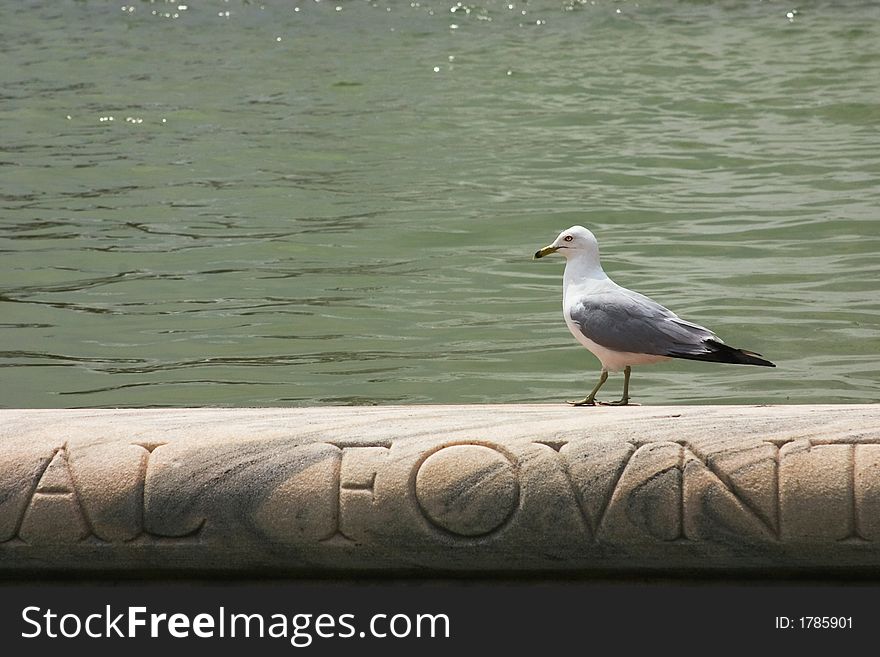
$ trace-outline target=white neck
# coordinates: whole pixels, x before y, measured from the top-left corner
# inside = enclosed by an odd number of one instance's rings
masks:
[[[563,283],[565,290],[571,285],[578,285],[594,281],[603,281],[609,279],[603,270],[600,263],[596,257],[591,257],[587,254],[577,254],[567,259],[566,265],[563,278]]]

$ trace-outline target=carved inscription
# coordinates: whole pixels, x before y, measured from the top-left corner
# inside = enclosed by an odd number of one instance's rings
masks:
[[[880,531],[880,444],[815,444],[808,440],[754,443],[739,449],[710,453],[686,441],[652,442],[639,445],[596,439],[549,445],[558,455],[575,496],[586,528],[594,538],[613,542],[649,536],[659,540],[711,540],[721,535],[795,542],[805,540],[848,541],[873,541]]]
[[[867,484],[880,474],[880,446],[843,444],[812,446],[808,441],[756,442],[735,450],[712,452],[686,441],[658,441],[639,444],[610,439],[540,442],[543,458],[554,461],[568,490],[557,492],[558,503],[574,499],[584,534],[592,541],[604,543],[702,541],[732,541],[869,540],[880,531],[872,509],[879,507],[880,486]],[[412,483],[407,502],[430,525],[451,538],[489,537],[516,521],[522,509],[520,463],[513,450],[481,441],[443,443],[417,455],[410,468]],[[301,449],[326,451],[325,457],[274,490],[272,518],[287,516],[291,524],[284,539],[360,543],[382,534],[381,508],[377,510],[376,487],[380,478],[393,488],[400,476],[388,468],[394,461],[393,446],[320,444]],[[824,475],[832,485],[809,493],[802,489],[821,477],[809,467],[831,470]],[[820,527],[807,531],[818,514],[824,518]]]
[[[241,534],[282,548],[375,549],[398,540],[410,545],[469,547],[524,540],[541,547],[541,535],[554,536],[553,551],[573,544],[561,528],[573,527],[580,549],[651,544],[686,547],[702,543],[732,546],[871,543],[880,537],[880,444],[807,439],[731,442],[675,440],[639,441],[600,437],[528,441],[416,438],[372,441],[278,442],[256,448],[230,443],[221,450],[202,450],[190,443],[183,447],[155,442],[94,441],[56,447],[50,454],[23,451],[0,464],[0,546],[93,544],[110,546],[141,541],[199,544],[200,540],[232,541]]]
[[[99,443],[71,451],[66,444],[54,451],[51,457],[39,459],[45,464],[17,480],[17,490],[0,492],[21,499],[18,519],[12,519],[15,529],[0,538],[0,543],[17,541],[35,545],[57,545],[77,543],[86,540],[111,543],[121,543],[141,539],[179,538],[181,535],[165,535],[149,532],[149,514],[145,509],[145,484],[149,475],[149,464],[152,452],[163,443],[138,444]],[[205,522],[202,518],[196,527],[182,534],[188,537],[194,536]]]
[[[89,535],[90,530],[82,512],[82,508],[69,471],[66,448],[57,451],[39,478],[18,531],[18,537],[26,542],[36,544],[69,543],[78,541]]]
[[[505,454],[484,445],[463,444],[445,447],[429,455],[419,466],[415,481],[415,497],[422,512],[433,525],[454,535],[470,537],[487,535],[502,526],[514,513],[519,497],[519,488],[515,464]]]
[[[269,490],[256,515],[257,526],[270,538],[286,543],[312,542],[348,544],[363,540],[373,514],[374,492],[377,475],[386,460],[389,448],[383,445],[340,443],[315,443],[297,448],[295,461],[298,467],[291,468],[291,474]]]
[[[358,447],[348,446],[343,448],[342,454],[338,501],[339,511],[339,522],[337,528],[337,535],[351,541],[360,541],[367,540],[375,497],[375,490],[378,473],[382,470],[389,453],[389,447],[375,445]]]

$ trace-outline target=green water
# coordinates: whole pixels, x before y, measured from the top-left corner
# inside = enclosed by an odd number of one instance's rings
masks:
[[[0,29],[0,388],[4,407],[550,402],[583,397],[598,376],[598,362],[572,339],[561,318],[561,258],[531,261],[533,251],[576,222],[595,230],[609,275],[719,333],[730,344],[760,352],[778,364],[777,370],[678,361],[634,370],[631,394],[640,403],[870,402],[880,396],[880,4],[851,2],[480,2],[220,2],[129,2],[6,3]],[[619,396],[620,375],[607,384],[607,399]]]

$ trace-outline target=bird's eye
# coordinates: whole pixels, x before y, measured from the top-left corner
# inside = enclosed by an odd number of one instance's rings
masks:
[[[564,237],[564,241],[568,242],[572,241],[573,237],[570,235],[568,235]]]

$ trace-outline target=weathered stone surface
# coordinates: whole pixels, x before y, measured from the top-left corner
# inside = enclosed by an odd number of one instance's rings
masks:
[[[571,408],[553,405],[273,409],[71,410],[0,411],[0,575],[32,571],[130,573],[233,571],[304,575],[338,572],[568,572],[573,573],[684,572],[880,571],[880,405],[834,406]]]
[[[415,483],[415,494],[418,504],[425,516],[436,526],[458,536],[475,536],[486,535],[496,530],[514,513],[519,496],[519,488],[514,466],[515,462],[496,450],[482,445],[453,445],[444,447],[433,453],[418,467]]]

